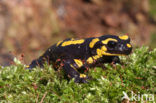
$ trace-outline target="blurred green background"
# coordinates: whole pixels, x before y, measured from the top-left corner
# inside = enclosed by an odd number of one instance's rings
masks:
[[[16,57],[24,63],[29,64],[31,60],[36,58],[40,55],[50,46],[58,41],[63,39],[72,37],[79,38],[83,38],[103,35],[106,34],[120,35],[127,34],[131,37],[132,43],[134,47],[140,47],[143,45],[148,45],[151,49],[156,47],[156,0],[75,0],[77,1],[71,0],[18,0],[1,0],[0,3],[0,65],[10,65],[12,62],[12,58]]]

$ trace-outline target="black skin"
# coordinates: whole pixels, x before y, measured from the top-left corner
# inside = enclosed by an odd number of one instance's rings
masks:
[[[74,78],[76,83],[86,83],[88,78],[88,76],[84,77],[81,77],[79,71],[83,72],[88,68],[94,67],[104,63],[119,63],[120,61],[118,55],[115,54],[117,54],[122,55],[120,54],[126,55],[130,54],[132,50],[132,47],[127,47],[126,43],[130,44],[130,38],[129,38],[125,40],[120,39],[118,36],[112,35],[106,35],[99,37],[87,38],[83,40],[85,41],[81,44],[73,44],[66,46],[62,46],[60,45],[66,41],[68,41],[72,39],[67,39],[60,43],[59,45],[55,44],[53,45],[49,48],[47,50],[44,54],[37,59],[33,60],[27,69],[31,69],[37,66],[43,67],[43,64],[46,62],[50,64],[52,64],[56,71],[59,67],[62,67],[65,72],[66,75],[70,78]],[[97,54],[96,50],[101,47],[104,46],[107,48],[107,53],[113,54],[115,55],[104,55],[101,57],[93,61],[95,62],[91,63],[87,63],[87,58],[92,57]],[[104,44],[100,41],[108,39],[110,38],[112,38],[118,41],[114,43],[114,42],[110,40],[108,43],[109,44]],[[94,48],[89,47],[90,42],[96,38],[100,39],[99,40],[98,43],[97,41],[93,47]],[[78,59],[82,61],[83,62],[83,66],[79,67],[74,60],[74,59]]]

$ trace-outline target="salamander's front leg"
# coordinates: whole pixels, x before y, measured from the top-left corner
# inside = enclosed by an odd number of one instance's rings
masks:
[[[88,78],[89,77],[84,74],[80,74],[77,70],[78,69],[80,65],[78,67],[77,62],[76,64],[74,60],[67,60],[65,61],[64,62],[63,68],[67,76],[71,77],[69,78],[74,78],[76,83],[87,83],[87,81],[86,81]]]

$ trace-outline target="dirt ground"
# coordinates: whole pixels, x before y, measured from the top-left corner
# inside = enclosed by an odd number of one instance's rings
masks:
[[[148,13],[150,8],[149,5],[148,0],[87,0],[44,0],[46,1],[38,0],[4,0],[0,2],[0,65],[9,65],[12,63],[12,59],[15,57],[19,58],[23,63],[30,64],[31,60],[36,58],[43,53],[43,51],[51,45],[58,41],[63,39],[72,37],[81,38],[89,37],[98,36],[106,34],[120,35],[127,34],[132,38],[132,44],[136,46],[140,46],[144,44],[148,44],[150,37],[151,32],[156,23]]]

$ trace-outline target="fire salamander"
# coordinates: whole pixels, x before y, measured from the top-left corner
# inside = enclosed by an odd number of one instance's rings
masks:
[[[43,67],[43,64],[46,62],[50,63],[48,64],[53,64],[53,66],[56,70],[61,67],[64,71],[66,75],[70,78],[74,78],[76,83],[86,83],[88,78],[88,76],[84,74],[84,70],[85,71],[89,68],[94,67],[100,64],[107,63],[119,63],[120,61],[118,56],[122,56],[130,54],[132,50],[132,46],[130,43],[130,38],[126,35],[121,36],[109,35],[104,35],[104,36],[88,38],[84,39],[67,39],[59,42],[53,45],[49,48],[47,50],[44,54],[37,59],[32,61],[30,65],[26,68],[29,69],[31,69],[37,66]],[[81,74],[80,72],[81,70]]]

